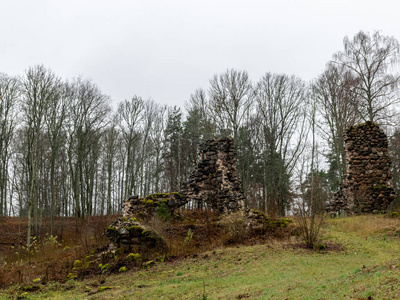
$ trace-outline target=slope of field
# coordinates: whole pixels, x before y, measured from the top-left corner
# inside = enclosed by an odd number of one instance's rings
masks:
[[[324,243],[331,245],[334,251],[310,251],[294,245],[292,241],[284,243],[278,242],[260,245],[225,248],[203,253],[181,260],[159,263],[148,269],[137,271],[128,271],[124,273],[102,277],[95,277],[81,281],[69,281],[63,284],[53,283],[40,287],[40,291],[25,293],[25,299],[272,299],[400,299],[400,220],[381,216],[360,216],[348,218],[328,220],[324,233]],[[7,298],[7,293],[12,292],[11,288],[3,291],[0,297]]]

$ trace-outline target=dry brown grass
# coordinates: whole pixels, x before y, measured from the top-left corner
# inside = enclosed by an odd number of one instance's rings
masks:
[[[42,228],[43,234],[36,239],[33,246],[29,250],[19,247],[18,238],[14,240],[4,238],[0,230],[0,242],[9,243],[2,249],[0,265],[0,288],[14,284],[22,285],[31,283],[35,279],[40,278],[41,282],[58,281],[65,281],[67,276],[72,271],[74,260],[80,260],[85,261],[85,256],[94,250],[99,249],[105,250],[105,246],[109,244],[109,240],[104,237],[104,229],[112,223],[118,216],[111,216],[107,217],[92,217],[84,220],[73,218],[57,218],[53,237],[46,233],[49,229],[45,223]],[[165,256],[159,253],[141,254],[141,262],[144,263],[148,260],[159,260],[180,258],[199,254],[206,251],[224,247],[228,245],[237,244],[250,245],[274,241],[287,239],[290,235],[287,228],[277,228],[277,230],[266,230],[258,232],[250,232],[246,229],[242,215],[237,214],[221,217],[212,212],[202,211],[180,211],[181,217],[177,217],[171,222],[167,222],[155,217],[147,221],[147,224],[164,238],[169,248],[169,253]],[[109,273],[118,271],[120,267],[127,266],[127,253],[119,253],[100,263],[111,265]],[[5,221],[8,232],[18,232],[18,226],[26,230],[26,220],[12,218]],[[97,263],[88,267],[74,272],[79,278],[89,275],[99,274],[100,270]],[[27,236],[22,233],[20,240],[25,241]],[[130,267],[141,267],[132,262]]]
[[[243,212],[220,216],[213,212],[201,211],[179,211],[183,218],[182,220],[171,222],[165,222],[154,217],[148,224],[159,233],[165,240],[169,248],[169,255],[172,257],[182,257],[237,244],[245,245],[249,245],[269,242],[280,243],[287,243],[288,239],[292,242],[291,237],[291,233],[293,229],[293,222],[290,226],[273,228],[266,225],[264,227],[255,229],[248,228],[245,219]]]
[[[2,260],[0,260],[0,287],[4,287],[15,283],[20,284],[30,283],[35,279],[40,278],[42,282],[53,281],[64,281],[72,268],[73,263],[76,259],[93,250],[104,245],[108,241],[103,237],[104,229],[117,216],[101,217],[97,216],[84,219],[70,218],[57,218],[53,235],[48,234],[50,228],[45,221],[41,229],[42,234],[32,239],[32,243],[30,247],[26,247],[26,232],[27,220],[7,217],[3,217],[1,221],[0,232],[0,242],[2,246],[0,249]],[[21,234],[18,236],[19,228],[21,228]]]
[[[332,220],[333,225],[340,227],[341,231],[349,233],[350,232],[359,234],[365,236],[369,236],[378,233],[393,231],[400,231],[400,218],[391,218],[384,215],[361,215],[349,218],[345,218],[338,220]]]

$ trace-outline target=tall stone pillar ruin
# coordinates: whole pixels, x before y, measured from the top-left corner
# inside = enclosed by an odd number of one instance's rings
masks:
[[[383,212],[387,210],[389,204],[396,198],[396,194],[392,187],[391,182],[392,176],[390,170],[391,161],[389,157],[387,136],[377,125],[372,122],[367,122],[356,126],[352,126],[346,130],[345,135],[346,171],[340,189],[333,197],[327,208],[328,212],[334,214],[342,213],[353,214],[374,213]]]
[[[220,139],[210,139],[199,146],[199,161],[195,169],[191,175],[185,189],[182,193],[187,197],[187,201],[193,201],[196,203],[204,203],[210,208],[220,213],[226,213],[235,212],[244,208],[244,202],[245,198],[241,190],[241,184],[237,174],[236,163],[236,153],[233,138],[224,137]]]

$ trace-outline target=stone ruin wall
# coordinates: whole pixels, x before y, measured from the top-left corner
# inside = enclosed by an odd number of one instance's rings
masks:
[[[156,193],[149,195],[144,198],[137,196],[129,196],[124,202],[123,217],[129,218],[136,217],[146,218],[152,216],[159,206],[164,205],[172,212],[177,208],[184,206],[188,202],[185,196],[179,193],[173,192],[169,193]]]
[[[151,194],[144,198],[136,196],[130,196],[125,200],[123,216],[114,221],[106,230],[106,236],[116,245],[121,246],[127,251],[135,251],[147,253],[151,250],[160,253],[166,253],[168,247],[162,237],[153,229],[141,221],[151,218],[160,206],[165,205],[171,213],[191,201],[202,204],[203,208],[210,209],[220,214],[227,214],[237,212],[243,216],[246,228],[252,230],[270,231],[276,228],[286,227],[290,220],[285,218],[276,220],[270,219],[263,213],[255,210],[245,209],[245,197],[241,190],[241,185],[236,166],[236,153],[233,139],[225,137],[218,139],[210,139],[199,146],[199,160],[186,185],[180,192],[162,193]]]
[[[396,194],[392,187],[391,182],[392,176],[390,170],[391,161],[389,157],[387,136],[377,125],[372,122],[368,122],[347,128],[345,134],[346,172],[338,192],[333,197],[327,208],[328,212],[334,214],[345,212],[348,214],[361,213],[376,213],[386,211],[390,203],[396,198]]]
[[[199,147],[199,161],[195,169],[192,173],[187,184],[180,192],[162,193],[151,194],[144,198],[133,196],[128,197],[124,202],[124,209],[123,216],[114,221],[106,230],[105,234],[112,242],[128,251],[135,249],[140,252],[145,252],[149,249],[156,249],[160,253],[164,253],[167,248],[166,244],[159,234],[147,226],[143,225],[141,221],[152,217],[160,206],[165,205],[172,214],[178,208],[183,206],[190,201],[197,203],[201,202],[218,213],[229,213],[244,210],[244,202],[245,198],[241,190],[241,184],[237,174],[236,163],[236,154],[233,139],[229,138],[222,138],[218,140],[213,139],[208,140]],[[264,222],[261,215],[258,215],[251,212],[247,212],[249,220],[254,220],[255,224],[260,221]]]
[[[181,192],[187,197],[188,201],[193,201],[196,203],[204,203],[215,211],[221,213],[229,213],[244,209],[245,198],[241,190],[241,183],[238,176],[236,166],[236,154],[234,142],[232,138],[225,137],[217,140],[213,139],[208,140],[199,146],[199,161],[195,169],[191,175],[185,189]]]
[[[238,177],[236,166],[236,154],[234,142],[232,138],[225,137],[218,139],[212,139],[208,140],[199,146],[199,160],[195,169],[190,176],[188,182],[182,190],[176,193],[156,193],[143,198],[136,196],[130,196],[125,200],[123,216],[129,218],[140,215],[145,216],[149,216],[153,214],[161,204],[165,204],[171,212],[191,201],[205,204],[216,212],[223,213],[235,212],[244,208],[244,202],[245,198],[241,190],[241,183]]]

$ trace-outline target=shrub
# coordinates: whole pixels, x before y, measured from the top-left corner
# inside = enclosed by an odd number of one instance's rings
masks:
[[[300,235],[307,248],[314,249],[320,242],[322,234],[322,229],[324,225],[324,216],[321,214],[312,213],[311,215],[308,215],[305,210],[299,209],[296,218],[297,224],[300,230]]]
[[[243,212],[236,212],[238,213],[233,213],[226,216],[222,219],[222,224],[225,230],[226,241],[229,242],[234,242],[236,243],[241,241],[246,237],[248,232],[245,220],[245,217]]]
[[[168,208],[165,203],[161,203],[157,210],[156,215],[160,220],[168,222],[171,221],[172,217],[170,210]]]
[[[184,240],[183,244],[185,248],[188,247],[191,242],[193,238],[193,233],[191,229],[189,227],[186,238]]]

